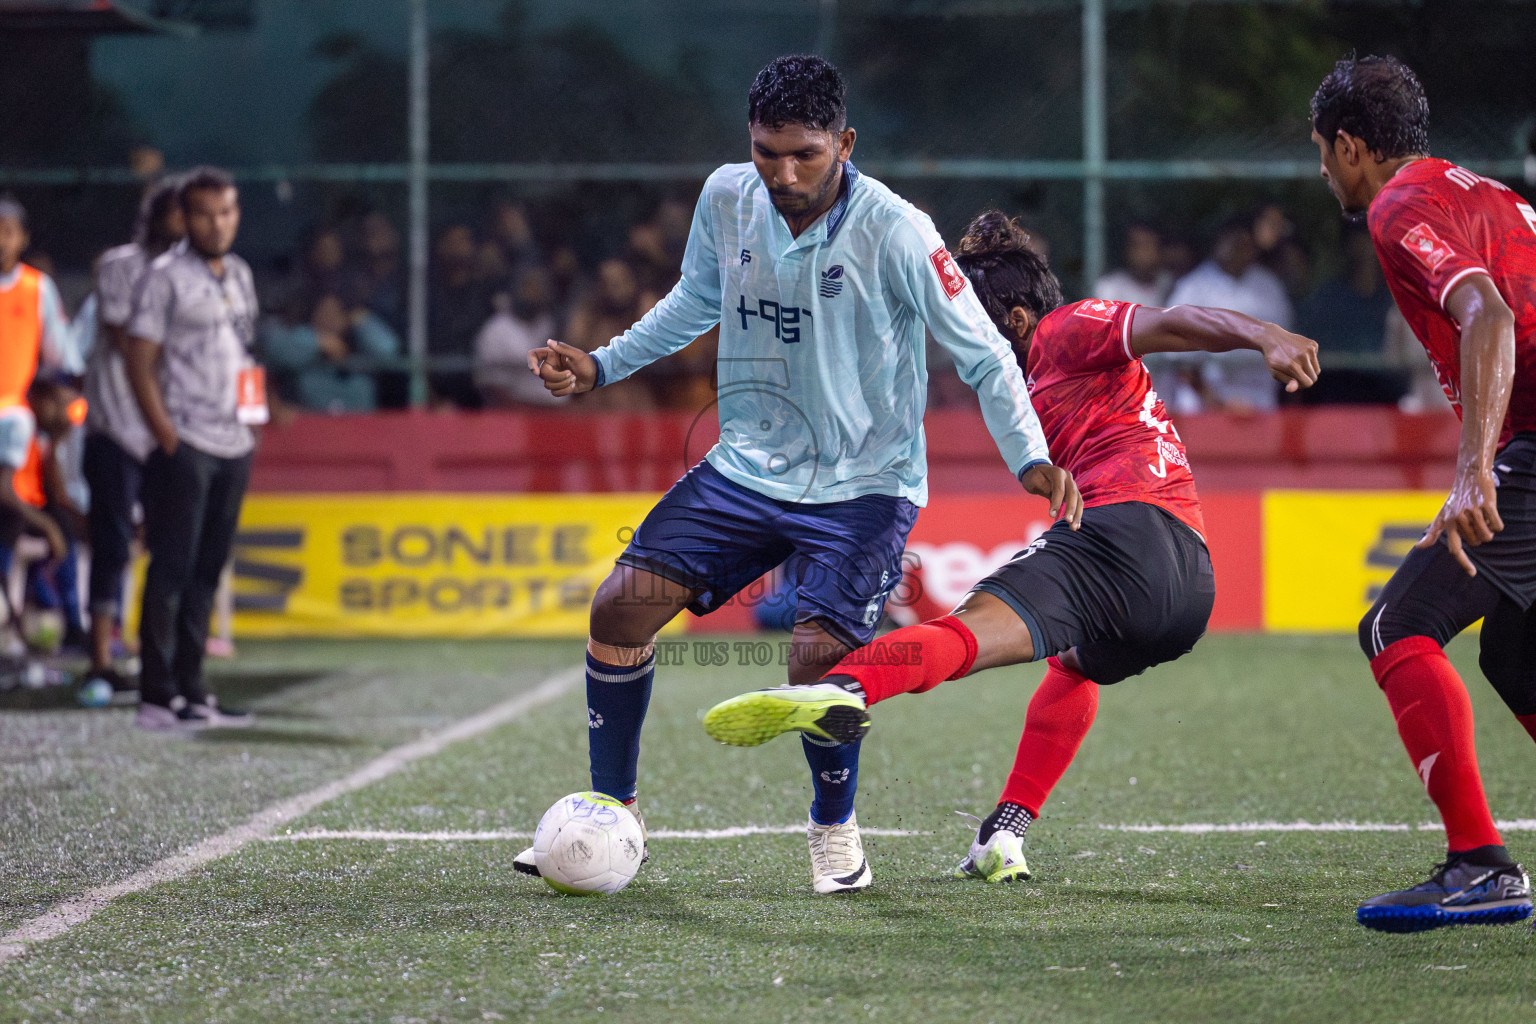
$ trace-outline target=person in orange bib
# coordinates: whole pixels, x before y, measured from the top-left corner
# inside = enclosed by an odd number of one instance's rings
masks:
[[[27,565],[27,598],[36,608],[59,611],[64,618],[66,647],[71,643],[70,634],[79,635],[81,625],[78,542],[84,535],[84,515],[67,493],[57,448],[85,420],[86,404],[72,380],[61,373],[44,371],[30,385],[26,397],[36,425],[21,468],[12,473],[10,490],[26,511],[21,527],[27,534],[43,537],[50,546],[50,559]],[[0,549],[0,577],[9,573],[15,540]]]
[[[12,197],[0,195],[0,412],[26,406],[26,394],[40,364],[78,374],[80,370],[59,293],[51,277],[20,261],[30,242],[25,209]]]
[[[20,261],[30,242],[25,209],[12,197],[0,195],[0,547],[9,550],[28,526],[47,539],[53,557],[63,557],[66,543],[56,524],[35,504],[27,502],[18,491],[27,489],[26,479],[17,480],[27,463],[37,423],[27,403],[27,392],[41,362],[54,367],[68,364],[73,351],[59,294],[51,278]]]

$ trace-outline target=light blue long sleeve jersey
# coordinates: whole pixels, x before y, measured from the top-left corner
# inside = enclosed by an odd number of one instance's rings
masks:
[[[614,382],[683,347],[719,322],[719,439],[705,458],[728,479],[774,499],[820,503],[842,501],[866,494],[888,494],[927,504],[926,448],[922,425],[926,399],[925,325],[952,356],[963,379],[978,393],[985,422],[1010,470],[1017,475],[1034,462],[1048,460],[1048,448],[1017,363],[968,283],[954,265],[929,217],[847,162],[845,193],[826,215],[794,239],[752,163],[726,165],[711,174],[697,203],[679,283],[633,327],[595,352],[601,384]]]

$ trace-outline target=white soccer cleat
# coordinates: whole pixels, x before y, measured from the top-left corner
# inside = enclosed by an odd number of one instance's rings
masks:
[[[534,877],[542,877],[540,872],[535,862],[533,847],[530,845],[514,857],[513,868],[516,872]],[[638,808],[638,803],[625,805],[639,822],[643,836],[647,834],[645,822],[643,815]],[[648,842],[646,842],[641,861],[642,867],[649,859]]]
[[[1021,837],[1006,829],[997,829],[984,845],[973,840],[968,854],[956,869],[955,876],[963,878],[974,878],[994,883],[1027,880],[1031,875],[1024,856]]]
[[[819,895],[856,891],[868,887],[872,881],[872,873],[865,858],[855,812],[843,824],[821,825],[812,820],[808,821],[807,831],[814,889]]]
[[[516,872],[535,877],[542,877],[535,862],[533,846],[530,846],[517,854],[513,861],[513,868]]]

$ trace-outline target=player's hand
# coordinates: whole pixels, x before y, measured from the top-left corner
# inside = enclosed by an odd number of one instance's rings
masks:
[[[1505,527],[1497,509],[1497,486],[1490,470],[1458,469],[1452,491],[1416,548],[1425,549],[1436,543],[1443,533],[1448,549],[1469,576],[1475,576],[1477,572],[1463,546],[1476,546],[1490,540]]]
[[[1320,374],[1317,343],[1313,340],[1271,325],[1261,344],[1267,367],[1273,378],[1283,384],[1287,392],[1295,392],[1315,384]]]
[[[550,338],[544,347],[533,349],[528,356],[528,368],[543,381],[545,387],[551,394],[562,397],[594,390],[597,378],[597,363],[591,355],[575,347]]]
[[[60,528],[51,521],[41,526],[44,537],[49,549],[50,561],[62,561],[67,555],[67,542]]]
[[[317,330],[316,335],[318,352],[326,359],[334,363],[342,363],[350,353],[346,340],[342,335],[336,332],[327,330]]]
[[[1028,493],[1047,498],[1050,504],[1050,514],[1053,519],[1061,518],[1068,522],[1072,530],[1079,530],[1083,509],[1082,497],[1070,473],[1062,467],[1041,463],[1032,467],[1021,476],[1021,483]]]

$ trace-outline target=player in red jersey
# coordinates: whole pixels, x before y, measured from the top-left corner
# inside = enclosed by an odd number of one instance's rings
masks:
[[[1452,491],[1420,542],[1400,566],[1360,625],[1360,642],[1387,699],[1412,762],[1443,818],[1448,838],[1448,856],[1423,885],[1369,899],[1356,912],[1360,923],[1383,930],[1412,931],[1459,923],[1492,923],[1522,919],[1531,913],[1529,882],[1503,845],[1485,798],[1475,754],[1471,705],[1465,687],[1442,650],[1452,637],[1482,618],[1480,668],[1526,729],[1536,738],[1536,442],[1536,210],[1504,185],[1428,155],[1428,104],[1413,71],[1390,57],[1340,60],[1312,100],[1312,137],[1320,150],[1323,176],[1348,216],[1364,215],[1396,304],[1422,343],[1463,424]]]
[[[1048,658],[1048,671],[1031,700],[1015,763],[996,809],[984,820],[958,873],[997,882],[1029,877],[1020,839],[1069,765],[1095,717],[1100,685],[1113,684],[1189,652],[1206,629],[1216,591],[1200,506],[1183,444],[1139,359],[1149,352],[1258,350],[1274,375],[1292,391],[1316,382],[1316,343],[1236,312],[1191,306],[1165,309],[1094,299],[1064,305],[1058,283],[1043,259],[1027,248],[1027,236],[1001,213],[989,212],[973,221],[955,256],[1000,331],[1012,342],[1055,463],[1069,470],[1081,492],[1067,501],[1063,519],[977,586],[949,616],[894,631],[847,657],[818,684],[756,691],[719,704],[706,715],[705,728],[722,742],[753,746],[790,729],[848,742],[868,727],[867,706],[904,692],[919,692],[982,669]]]

